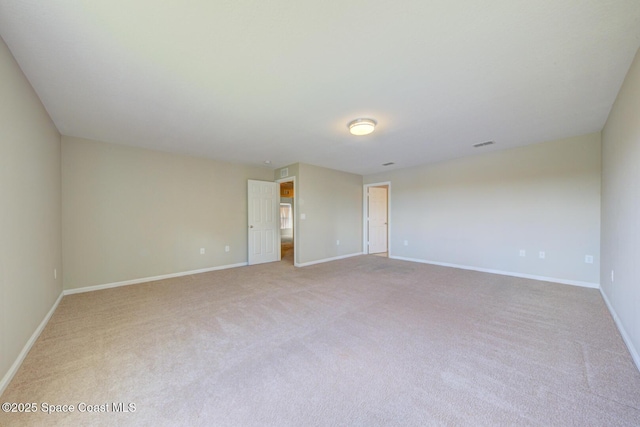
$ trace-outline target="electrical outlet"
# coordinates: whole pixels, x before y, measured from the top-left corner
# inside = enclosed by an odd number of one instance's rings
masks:
[[[303,220],[307,219],[306,218],[306,214],[305,213],[301,213],[300,215],[300,219]]]
[[[200,248],[200,253],[201,255],[205,254],[205,248]]]
[[[526,251],[522,249],[522,250],[519,251],[519,256],[521,257],[525,257],[526,255]]]
[[[546,257],[546,253],[544,251],[540,251],[539,254],[539,258],[541,259],[545,259]]]
[[[589,264],[593,264],[593,262],[594,260],[592,255],[585,255],[585,263]]]
[[[340,240],[337,240],[336,243],[337,246],[341,245],[340,244]]]
[[[54,269],[54,279],[57,279],[57,269]]]
[[[613,284],[614,280],[614,270],[611,270],[611,281]]]
[[[405,245],[403,246],[408,246],[408,240],[404,240],[403,244]]]
[[[229,252],[230,250],[230,246],[226,245],[224,249],[225,249],[225,252]]]

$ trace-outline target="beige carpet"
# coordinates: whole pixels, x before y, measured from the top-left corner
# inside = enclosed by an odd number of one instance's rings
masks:
[[[298,269],[285,262],[246,267],[65,297],[0,401],[38,403],[38,414],[0,414],[2,426],[41,425],[327,426],[508,425],[567,426],[640,426],[640,376],[597,290],[412,263],[374,256],[362,256]],[[42,403],[75,405],[75,413],[42,414]],[[106,405],[110,412],[98,413],[77,412],[79,404]],[[135,403],[135,412],[114,413],[112,403]]]

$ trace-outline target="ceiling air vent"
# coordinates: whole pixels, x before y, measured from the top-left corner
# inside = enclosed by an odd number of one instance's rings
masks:
[[[486,146],[491,145],[492,145],[496,142],[492,141],[487,141],[482,143],[474,144],[473,147],[477,148]]]

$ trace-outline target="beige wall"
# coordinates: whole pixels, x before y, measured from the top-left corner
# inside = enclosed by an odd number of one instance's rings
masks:
[[[63,222],[64,289],[93,286],[247,262],[247,179],[270,180],[274,174],[271,169],[233,164],[69,137],[62,137]],[[223,251],[226,245],[230,245],[230,252]],[[205,248],[205,255],[200,255],[200,248]]]
[[[331,258],[362,253],[362,176],[302,163],[299,166],[297,186],[298,238],[297,243],[299,247],[297,262],[302,265]],[[305,220],[300,219],[302,214],[306,216]],[[336,245],[339,239],[341,245]]]
[[[639,50],[621,88],[602,133],[602,261],[601,286],[637,364],[640,369],[640,173],[640,52]],[[614,270],[614,281],[610,276]]]
[[[60,136],[39,99],[18,66],[4,42],[0,39],[0,241],[0,379],[4,378],[24,347],[52,307],[62,291],[62,269],[60,226],[60,195],[61,191],[60,170]],[[57,280],[53,275],[57,268]]]
[[[292,164],[275,170],[274,173],[274,180],[286,179],[287,178],[293,177],[297,177],[299,173],[299,165],[297,162],[296,164]],[[285,176],[280,176],[282,175],[281,171],[284,169],[287,169]],[[294,190],[294,197],[295,195],[295,188]]]
[[[306,265],[338,257],[362,253],[362,176],[302,163],[288,165],[288,177],[296,177],[295,207],[297,226],[296,244],[294,246],[296,265]],[[281,169],[275,169],[274,176],[276,180],[281,179]],[[302,213],[307,218],[301,219]],[[340,245],[336,244],[339,239]]]
[[[389,172],[365,177],[365,183],[391,181],[390,203],[391,225],[390,256],[542,277],[595,285],[599,282],[600,164],[600,133],[588,135],[475,156],[438,164]],[[594,264],[585,264],[585,255],[593,255]],[[546,257],[543,261],[538,256],[540,251],[545,251]],[[526,251],[526,257],[518,256],[521,249]]]

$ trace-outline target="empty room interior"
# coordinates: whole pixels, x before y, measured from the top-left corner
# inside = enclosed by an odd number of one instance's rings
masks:
[[[70,1],[0,0],[0,425],[526,425],[639,426],[640,418],[640,7],[636,0],[451,1],[289,2]]]

